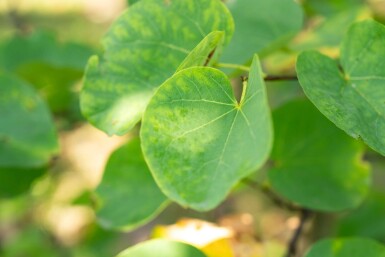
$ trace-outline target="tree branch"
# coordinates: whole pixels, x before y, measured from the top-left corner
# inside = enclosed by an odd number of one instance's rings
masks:
[[[28,34],[29,31],[30,33],[30,28],[26,21],[19,13],[16,6],[14,5],[12,5],[6,1],[7,16],[9,21],[14,28],[23,35]]]
[[[296,81],[298,80],[297,76],[293,75],[266,75],[264,78],[265,81],[277,81],[288,80],[292,80]]]
[[[306,222],[310,217],[312,213],[310,210],[305,209],[301,209],[301,212],[300,223],[294,232],[294,233],[288,244],[287,251],[285,257],[293,257],[296,255],[297,251],[298,243],[300,238],[303,231],[304,226]]]
[[[303,210],[300,207],[288,202],[284,200],[271,190],[270,189],[269,187],[265,186],[262,185],[257,182],[247,178],[246,178],[242,180],[243,183],[256,190],[260,191],[266,195],[270,200],[278,206],[285,209],[292,211],[299,211]]]

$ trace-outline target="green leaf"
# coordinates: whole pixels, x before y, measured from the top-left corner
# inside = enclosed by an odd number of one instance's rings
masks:
[[[49,64],[41,63],[29,63],[20,66],[17,72],[18,75],[33,85],[38,89],[40,95],[43,96],[53,113],[62,113],[69,110],[72,104],[76,103],[78,106],[77,97],[77,93],[73,88],[74,83],[80,79],[83,73],[81,71],[70,68],[58,68]]]
[[[360,138],[374,150],[385,155],[385,112],[384,104],[385,94],[385,66],[383,61],[385,57],[385,49],[383,45],[385,38],[385,30],[384,26],[374,21],[369,20],[352,25],[343,43],[341,53],[341,72],[337,62],[317,52],[311,51],[305,52],[300,55],[297,62],[297,71],[300,83],[309,98],[326,117],[351,136],[355,138]]]
[[[140,143],[138,139],[134,139],[114,152],[111,156],[107,164],[103,178],[101,183],[96,190],[96,194],[101,202],[102,206],[97,212],[97,216],[98,220],[104,227],[129,231],[147,222],[159,213],[166,206],[167,200],[158,188],[151,175],[143,158],[140,147]]]
[[[122,235],[123,234],[117,231],[105,230],[99,226],[95,222],[88,225],[86,233],[83,236],[81,243],[76,246],[72,248],[71,256],[76,257],[94,257],[115,256],[117,252],[116,247],[117,242],[121,239]]]
[[[38,167],[47,164],[51,157],[57,152],[58,148],[55,129],[46,105],[32,87],[22,81],[18,80],[3,73],[0,73],[0,163],[0,167],[11,167],[15,168],[32,167]]]
[[[236,0],[234,1],[228,1],[228,6],[234,18],[235,28],[234,36],[228,47],[225,49],[221,61],[242,64],[250,60],[254,53],[263,54],[279,47],[287,43],[289,39],[302,29],[303,17],[303,13],[300,6],[292,0]]]
[[[38,31],[27,37],[16,36],[7,40],[0,45],[0,67],[8,71],[17,71],[21,65],[36,63],[41,63],[48,64],[53,67],[70,68],[80,71],[83,70],[88,58],[94,52],[90,47],[75,43],[68,43],[62,44],[57,41],[54,34],[44,31]]]
[[[332,16],[338,13],[340,13],[347,10],[361,6],[365,3],[365,0],[321,0],[323,1],[315,0],[305,0],[304,3],[304,9],[310,14],[316,14],[326,16]]]
[[[14,197],[23,193],[29,190],[34,180],[43,175],[46,170],[43,168],[33,168],[29,169],[25,168],[6,168],[0,167],[0,198],[9,198]]]
[[[320,241],[313,245],[305,257],[385,257],[385,246],[373,240],[362,238],[347,238],[345,239],[328,239]]]
[[[38,31],[26,37],[16,36],[3,42],[0,46],[0,69],[6,70],[15,73],[24,80],[28,81],[32,85],[37,88],[40,94],[48,104],[54,113],[70,111],[71,104],[78,106],[77,97],[72,86],[81,79],[87,60],[94,51],[86,46],[73,43],[68,43],[62,44],[57,41],[54,35],[43,31]]]
[[[184,0],[174,1],[142,0],[135,4],[114,23],[107,34],[104,41],[105,54],[103,60],[99,62],[98,58],[94,56],[89,61],[86,73],[84,85],[81,96],[81,108],[84,115],[95,126],[109,134],[116,134],[121,135],[126,133],[140,120],[145,109],[156,88],[168,78],[173,75],[181,63],[204,37],[213,31],[225,31],[225,44],[230,40],[233,30],[233,21],[229,12],[219,0]]]
[[[42,228],[37,225],[28,223],[26,222],[22,229],[15,230],[12,236],[8,238],[2,242],[2,249],[1,256],[6,257],[25,256],[26,253],[31,256],[48,257],[58,257],[62,256],[60,248],[52,242],[52,238],[47,232],[42,230]]]
[[[201,67],[190,68],[180,71],[162,85],[151,100],[143,118],[141,131],[142,147],[145,158],[158,185],[167,196],[182,205],[198,210],[206,210],[214,208],[223,200],[234,185],[242,178],[257,170],[266,160],[269,154],[272,142],[272,128],[269,109],[259,61],[255,56],[251,69],[249,81],[244,87],[242,98],[238,104],[233,94],[230,82],[224,73],[213,68]]]
[[[206,257],[206,255],[196,248],[190,245],[184,243],[173,241],[161,239],[155,239],[157,240],[152,240],[141,243],[130,248],[124,251],[117,255],[117,257],[158,257],[162,256],[167,257]]]
[[[309,101],[297,100],[282,106],[273,113],[273,118],[275,130],[275,141],[271,157],[274,163],[274,168],[270,170],[268,174],[270,182],[275,190],[287,198],[307,208],[324,211],[337,211],[357,206],[363,200],[367,193],[370,179],[370,173],[368,167],[361,159],[364,151],[360,144],[346,135],[318,112],[318,111]]]
[[[340,236],[355,236],[370,237],[378,240],[382,240],[385,236],[385,204],[385,193],[381,192],[371,192],[364,203],[358,208],[352,212],[348,214],[343,216],[339,222],[337,234]]]
[[[179,71],[186,68],[198,66],[208,66],[215,61],[218,54],[222,49],[218,49],[223,42],[224,36],[224,32],[214,31],[207,35],[190,53],[178,68],[177,71]]]

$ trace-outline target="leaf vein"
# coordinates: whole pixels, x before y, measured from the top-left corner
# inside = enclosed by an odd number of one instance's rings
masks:
[[[236,109],[234,108],[229,111],[209,121],[199,126],[192,129],[186,131],[180,135],[178,136],[174,139],[172,140],[175,140],[188,134],[198,130],[207,126],[222,118],[228,114],[234,111]]]
[[[204,102],[216,104],[220,105],[233,106],[235,105],[233,104],[226,103],[214,101],[206,99],[175,99],[173,100],[172,100],[166,103],[181,102]]]

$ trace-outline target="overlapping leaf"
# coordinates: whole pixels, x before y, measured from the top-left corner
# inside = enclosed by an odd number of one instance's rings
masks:
[[[214,31],[207,35],[190,53],[184,60],[178,68],[177,71],[179,71],[186,68],[198,66],[209,66],[210,63],[214,62],[221,51],[221,47],[224,39],[224,32],[218,31]]]
[[[275,190],[292,201],[308,208],[325,211],[337,211],[357,206],[364,198],[368,190],[370,175],[367,165],[360,160],[363,154],[363,147],[356,141],[337,128],[321,114],[309,101],[297,100],[281,107],[273,113],[275,132],[275,141],[271,158],[274,163],[274,167],[268,174],[272,185]]]
[[[135,139],[120,148],[111,155],[106,167],[102,182],[98,187],[96,192],[101,203],[101,207],[97,212],[97,216],[99,221],[103,226],[116,229],[129,230],[133,229],[149,220],[162,210],[167,202],[165,197],[158,188],[151,175],[143,158],[140,147],[139,139]]]
[[[216,0],[187,0],[171,1],[143,0],[136,3],[113,24],[104,40],[105,54],[102,62],[96,57],[91,58],[88,64],[84,86],[81,97],[81,106],[83,114],[97,127],[108,133],[121,135],[127,132],[140,120],[144,110],[155,89],[175,72],[181,63],[201,40],[212,31],[225,31],[225,43],[230,40],[233,30],[233,23],[231,15],[223,4]]]
[[[385,246],[373,240],[362,238],[348,238],[346,239],[327,239],[316,243],[309,251],[304,257],[365,257],[385,257]]]
[[[234,18],[235,26],[234,36],[228,47],[224,51],[221,59],[226,62],[242,64],[251,60],[254,53],[262,54],[278,47],[285,43],[301,29],[303,21],[303,15],[301,7],[292,0],[237,0],[226,2]]]
[[[297,62],[297,70],[300,83],[306,94],[322,113],[339,127],[354,138],[360,138],[372,148],[385,156],[385,66],[384,62],[385,56],[384,42],[385,38],[385,27],[374,21],[369,20],[352,25],[342,45],[340,67],[337,62],[317,52],[311,51],[305,52],[300,55]]]
[[[161,239],[157,239],[155,240],[151,240],[134,246],[124,251],[117,255],[117,257],[158,257],[162,256],[167,257],[206,257],[206,255],[196,248],[190,245],[184,243],[173,241]]]
[[[44,165],[49,161],[53,154],[57,152],[57,142],[55,129],[46,105],[32,87],[22,81],[18,80],[3,73],[0,73],[0,163],[0,167],[24,168],[37,167]]]
[[[191,68],[180,71],[162,85],[151,100],[147,108],[143,119],[141,131],[142,147],[145,158],[155,179],[162,190],[168,197],[182,205],[199,210],[207,210],[213,208],[222,201],[235,183],[261,166],[267,158],[271,147],[272,136],[270,115],[265,90],[258,58],[255,56],[250,73],[249,82],[245,84],[242,97],[239,104],[235,98],[229,81],[225,74],[215,69],[204,67]]]

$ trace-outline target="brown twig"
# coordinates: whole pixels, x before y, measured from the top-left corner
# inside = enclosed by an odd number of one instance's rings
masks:
[[[280,197],[268,187],[260,184],[257,182],[247,178],[246,178],[242,180],[243,183],[256,190],[260,191],[266,195],[274,203],[278,206],[285,209],[292,211],[301,211],[302,209],[298,206],[286,201]]]
[[[297,76],[293,75],[268,75],[264,77],[264,80],[267,81],[277,81],[288,80],[292,80],[296,81],[298,80]]]
[[[9,21],[14,28],[23,35],[25,35],[29,33],[31,29],[29,25],[24,18],[24,17],[21,16],[17,8],[17,5],[12,5],[6,1],[5,4],[6,2],[7,16]]]
[[[305,209],[301,209],[301,213],[300,222],[288,244],[287,251],[285,257],[291,257],[295,256],[297,252],[297,248],[299,240],[301,236],[306,222],[310,217],[312,213],[310,210]]]
[[[0,235],[0,255],[4,253],[4,248],[3,243],[4,239],[3,241],[3,236],[1,232]]]

